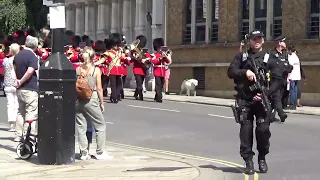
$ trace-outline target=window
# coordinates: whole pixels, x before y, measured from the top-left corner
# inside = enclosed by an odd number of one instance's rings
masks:
[[[311,0],[311,11],[309,27],[309,38],[314,39],[318,39],[319,37],[319,27],[320,7],[320,0]]]
[[[267,17],[267,0],[255,0],[254,7],[255,21],[254,19],[255,25],[255,29],[257,29],[261,31],[266,35],[266,25],[267,25],[266,21]]]
[[[185,44],[191,43],[191,13],[192,11],[191,0],[187,0],[186,9],[186,24],[184,30],[184,35],[183,40]]]
[[[273,39],[281,35],[282,35],[282,0],[274,0],[273,8],[275,9],[273,9],[274,13],[273,15],[274,19],[273,17],[272,35]]]
[[[205,1],[197,0],[196,3],[196,41],[199,42],[205,42],[206,32],[206,14],[207,16],[206,7],[207,9]]]
[[[241,33],[241,39],[244,39],[244,36],[249,33],[249,0],[243,0],[242,3],[242,16]]]
[[[211,35],[211,42],[215,42],[218,41],[218,27],[219,11],[219,0],[212,0],[212,4],[211,11],[212,9],[211,13],[212,11],[211,18],[212,16],[211,33],[210,31]]]

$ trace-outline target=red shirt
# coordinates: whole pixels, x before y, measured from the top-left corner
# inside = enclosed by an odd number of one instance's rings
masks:
[[[166,64],[170,64],[171,62],[170,60],[164,57],[161,57],[161,53],[157,52],[155,52],[152,56],[152,57],[151,61],[154,66],[154,76],[165,77],[165,70],[166,72],[165,66]]]
[[[70,48],[65,52],[67,57],[70,61],[72,63],[76,63],[80,62],[79,59],[79,53],[75,50],[72,48]]]
[[[107,59],[106,60],[106,64],[110,65],[112,62],[113,66],[112,69],[110,71],[110,75],[121,75],[122,73],[122,71],[121,62],[125,62],[126,61],[125,54],[119,51],[113,50],[114,49],[110,50],[109,50],[106,52],[104,54]],[[120,59],[115,62],[113,62],[113,58],[114,60],[117,56],[121,56],[118,58]],[[113,64],[114,63],[116,64]]]
[[[131,61],[130,55],[128,52],[126,55],[125,53],[125,58],[124,59],[121,63],[121,70],[122,70],[121,74],[125,76],[127,76],[127,66],[131,65],[130,64],[130,59]]]
[[[133,65],[133,73],[137,75],[141,75],[145,76],[146,74],[145,69],[144,71],[143,64],[138,60],[134,59],[133,58],[131,62],[135,63]],[[145,57],[149,58],[150,59],[152,58],[149,53],[145,53]]]

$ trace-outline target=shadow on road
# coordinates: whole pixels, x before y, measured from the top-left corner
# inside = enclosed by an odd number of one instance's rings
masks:
[[[14,139],[14,137],[0,137],[0,140],[6,140],[13,141]]]
[[[243,173],[244,168],[242,167],[219,167],[212,165],[202,165],[198,167],[200,168],[204,168],[209,169],[218,170],[229,173]]]
[[[8,131],[9,128],[0,128],[0,131]]]
[[[177,170],[191,168],[189,167],[148,167],[146,168],[137,169],[131,170],[127,170],[127,172],[134,172],[149,171],[157,171],[164,172],[173,171]]]

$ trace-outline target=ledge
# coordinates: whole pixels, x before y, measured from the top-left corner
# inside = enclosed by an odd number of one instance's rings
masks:
[[[178,63],[174,64],[174,63],[169,66],[171,67],[227,67],[231,64],[229,63]],[[301,62],[302,66],[320,66],[320,61],[307,61],[305,62]]]

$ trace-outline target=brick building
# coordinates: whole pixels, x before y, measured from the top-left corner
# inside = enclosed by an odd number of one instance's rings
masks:
[[[320,46],[319,39],[320,35],[319,30],[319,0],[168,0],[167,16],[167,44],[173,51],[173,60],[170,87],[170,91],[179,91],[181,83],[185,78],[195,78],[199,80],[199,84],[197,93],[209,96],[224,97],[230,97],[234,94],[233,89],[233,81],[229,79],[226,74],[227,69],[235,54],[239,50],[240,42],[245,34],[256,28],[264,31],[266,38],[266,48],[272,48],[274,45],[273,39],[281,34],[287,37],[289,44],[294,44],[299,52],[299,56],[307,76],[308,83],[302,86],[303,97],[303,101],[313,104],[320,100],[320,85],[317,80],[320,78]]]

